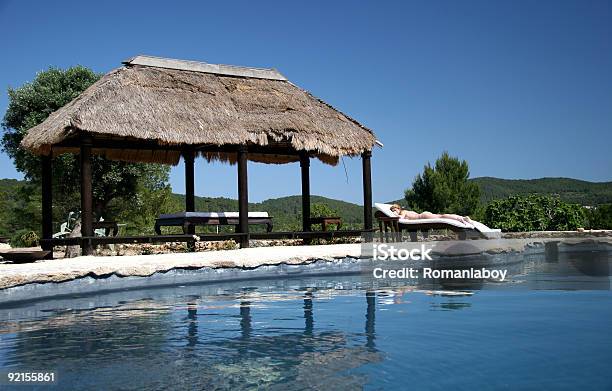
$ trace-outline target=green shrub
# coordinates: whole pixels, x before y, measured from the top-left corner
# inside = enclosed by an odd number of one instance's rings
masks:
[[[487,205],[483,204],[479,204],[474,211],[470,216],[471,219],[478,221],[485,221],[485,217],[486,209]]]
[[[512,232],[525,231],[550,231],[573,230],[584,226],[585,220],[584,210],[580,205],[563,202],[557,197],[538,195],[529,195],[527,196],[512,196],[506,199],[492,201],[487,206],[485,211],[484,222],[491,227],[500,228],[504,231]]]
[[[603,204],[588,210],[586,212],[588,223],[588,228],[593,229],[612,229],[612,204]]]
[[[38,245],[39,237],[37,233],[30,230],[24,229],[16,232],[11,239],[10,243],[12,247],[34,247]]]

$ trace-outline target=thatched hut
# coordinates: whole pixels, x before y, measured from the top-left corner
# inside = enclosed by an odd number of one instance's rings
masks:
[[[51,157],[65,152],[80,154],[82,174],[82,221],[83,236],[92,237],[91,218],[91,179],[90,154],[97,154],[116,160],[177,164],[182,156],[185,160],[187,197],[186,210],[193,210],[193,162],[195,157],[202,156],[209,160],[220,160],[238,164],[239,180],[239,211],[242,219],[248,206],[246,160],[270,163],[301,162],[304,217],[304,231],[308,231],[309,201],[309,159],[313,157],[334,166],[342,156],[362,156],[364,164],[365,230],[371,229],[371,201],[370,162],[371,150],[377,141],[371,130],[290,82],[276,70],[230,66],[144,56],[138,56],[124,62],[123,66],[108,73],[71,102],[49,116],[45,121],[29,130],[21,146],[43,158],[43,238],[51,238],[50,204]],[[241,220],[242,245],[248,245],[248,225]]]

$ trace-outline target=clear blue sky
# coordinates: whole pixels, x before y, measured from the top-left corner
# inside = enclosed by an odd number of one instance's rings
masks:
[[[137,53],[246,66],[275,67],[295,83],[373,129],[385,147],[374,152],[373,164],[374,200],[399,199],[424,164],[437,158],[444,150],[469,161],[472,177],[533,178],[556,175],[595,181],[612,181],[612,1],[494,1],[318,2],[214,2],[152,1],[56,2],[0,0],[0,113],[4,113],[7,105],[6,87],[21,85],[49,66],[65,67],[81,64],[103,73],[119,66],[121,61]],[[312,193],[362,203],[360,159],[345,159],[345,168],[312,165]],[[277,166],[250,164],[250,197],[253,201],[299,193],[299,165]],[[209,196],[237,196],[235,166],[197,163],[196,193]],[[21,178],[6,155],[0,155],[0,177]],[[182,167],[173,168],[171,182],[175,191],[184,192]]]

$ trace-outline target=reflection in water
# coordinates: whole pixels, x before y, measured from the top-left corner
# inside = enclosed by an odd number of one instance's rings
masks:
[[[435,310],[435,309],[444,310],[458,310],[465,309],[471,307],[471,303],[461,302],[445,302],[443,303],[432,303],[431,307]]]
[[[485,268],[490,270],[495,269],[502,269],[507,271],[506,281],[498,281],[493,279],[471,278],[420,278],[413,281],[414,285],[420,289],[458,291],[456,290],[471,291],[486,289],[497,289],[500,283],[524,283],[533,289],[563,289],[567,290],[598,289],[608,290],[612,288],[611,278],[612,274],[611,252],[598,250],[581,250],[578,245],[568,251],[568,245],[555,242],[547,242],[545,246],[544,255],[514,254],[510,263],[505,254],[493,255],[484,253],[467,256],[459,256],[437,259],[427,266],[434,269],[457,270],[464,270]],[[472,247],[475,252],[478,248],[469,244],[456,244],[463,251],[469,251]],[[605,250],[611,247],[602,246]],[[449,250],[454,248],[450,245]]]
[[[583,251],[561,252],[557,249],[558,243],[552,243],[546,254],[545,263],[537,259],[532,259],[524,264],[529,272],[523,274],[520,280],[525,282],[530,288],[537,289],[591,290],[610,290],[612,286],[611,278],[612,274],[612,265],[610,253],[601,251]]]
[[[187,347],[192,348],[197,345],[198,341],[198,333],[197,310],[197,304],[192,302],[187,304],[187,312],[188,328]]]
[[[250,337],[252,329],[251,324],[250,306],[250,302],[246,301],[242,301],[240,304],[240,318],[241,334],[243,339],[247,339]]]
[[[313,295],[311,291],[307,291],[305,294],[303,308],[304,312],[305,326],[304,331],[304,335],[308,336],[312,336],[314,327],[313,301]]]
[[[593,277],[605,277],[599,280],[604,281],[608,277],[612,275],[612,270],[608,255],[604,253],[593,253],[588,255],[590,255],[586,261],[585,257],[581,254],[570,253],[572,254],[567,254],[567,258],[573,267],[582,274]]]
[[[376,293],[372,291],[366,291],[366,300],[367,304],[366,319],[365,331],[366,335],[366,347],[370,349],[375,349],[375,325]]]
[[[545,261],[548,263],[557,263],[559,260],[559,252],[558,248],[559,242],[555,241],[550,241],[552,242],[546,242],[545,245]]]
[[[506,266],[512,279],[504,283],[489,281],[424,281],[408,284],[402,281],[374,282],[361,276],[345,276],[253,282],[248,290],[241,283],[179,287],[113,293],[83,298],[53,300],[0,310],[0,366],[13,369],[46,368],[58,370],[62,388],[93,389],[104,383],[106,389],[371,389],[415,387],[451,388],[460,379],[466,390],[509,386],[551,388],[575,385],[575,376],[601,386],[612,384],[605,366],[612,360],[612,344],[607,337],[612,315],[609,276],[610,254],[588,253],[561,253],[553,251],[556,262],[536,257]],[[579,341],[567,355],[567,340]],[[589,289],[580,294],[560,290]],[[562,372],[555,368],[573,368]]]
[[[253,305],[250,299],[269,305],[276,302],[284,305],[284,312],[293,312],[298,302],[289,291],[287,295],[274,292],[269,296],[263,292],[240,293],[236,295],[195,298],[191,296],[185,304],[177,303],[172,308],[149,301],[132,303],[123,301],[114,308],[47,313],[45,318],[20,322],[10,330],[4,328],[11,322],[3,322],[0,330],[13,334],[14,342],[7,345],[4,338],[0,347],[2,367],[54,368],[62,373],[62,381],[85,388],[93,385],[93,377],[76,377],[77,373],[95,370],[97,374],[109,371],[117,373],[103,379],[112,385],[131,384],[136,381],[146,384],[163,384],[179,389],[191,376],[191,382],[217,388],[270,387],[291,382],[298,388],[331,387],[338,389],[362,388],[367,381],[367,375],[338,374],[382,359],[375,349],[375,292],[367,291],[365,311],[366,350],[357,343],[359,331],[343,331],[325,326],[320,332],[315,332],[314,293],[310,289],[304,292],[302,302],[302,327],[290,326],[297,316],[276,322],[262,314],[264,325],[255,335],[252,317]],[[232,336],[231,327],[216,322],[231,316],[239,306],[240,331],[238,336]],[[186,331],[186,343],[179,344],[176,333],[181,329]],[[183,314],[178,323],[174,323],[172,313],[177,311]],[[219,318],[211,324],[205,320],[213,316]],[[255,309],[265,313],[266,306]],[[334,292],[325,292],[326,298]]]

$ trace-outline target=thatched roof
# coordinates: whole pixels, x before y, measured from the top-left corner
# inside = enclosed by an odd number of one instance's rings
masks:
[[[336,164],[342,155],[354,156],[371,149],[376,141],[374,134],[361,124],[288,81],[276,70],[227,66],[143,56],[138,56],[126,62],[124,66],[108,73],[71,102],[52,114],[42,123],[29,130],[21,145],[35,154],[44,155],[79,151],[75,142],[81,133],[86,132],[94,138],[93,152],[120,160],[176,164],[180,157],[180,149],[190,145],[209,159],[234,160],[236,155],[231,148],[240,145],[249,145],[251,160],[280,163],[298,160],[294,152],[305,151],[329,164]],[[121,142],[124,147],[120,149],[108,147],[110,141]],[[273,155],[267,153],[272,150],[280,153]]]

